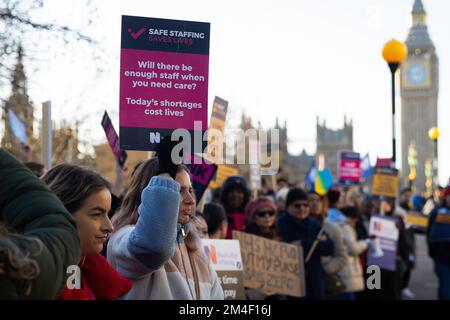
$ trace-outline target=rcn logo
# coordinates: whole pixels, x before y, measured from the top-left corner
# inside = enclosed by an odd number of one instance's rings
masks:
[[[150,132],[150,143],[160,143],[161,139],[160,133],[158,132]]]

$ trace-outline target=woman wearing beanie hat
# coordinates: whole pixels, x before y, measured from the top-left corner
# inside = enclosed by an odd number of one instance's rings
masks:
[[[332,255],[334,251],[334,245],[333,243],[322,230],[319,222],[309,217],[309,205],[306,192],[299,188],[295,188],[289,191],[286,200],[286,212],[281,215],[278,221],[278,225],[283,241],[290,243],[300,243],[303,249],[303,253],[306,258],[315,241],[319,240],[309,260],[305,264],[306,295],[306,299],[313,300],[317,300],[324,299],[324,271],[321,262],[321,257]]]
[[[251,201],[250,200],[245,209],[246,226],[245,224],[244,232],[277,241],[281,240],[276,226],[277,208],[271,197],[265,196],[261,196]],[[262,291],[256,289],[246,288],[246,296],[248,300],[277,300],[284,299],[285,295],[273,294],[272,292]]]
[[[278,233],[275,222],[276,222],[277,210],[276,206],[271,198],[267,196],[261,196],[253,200],[248,203],[245,210],[246,224],[244,231],[248,233],[253,234],[274,240],[280,240]]]

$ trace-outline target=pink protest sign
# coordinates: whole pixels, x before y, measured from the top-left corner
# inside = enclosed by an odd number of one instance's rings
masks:
[[[208,87],[209,39],[210,27],[209,23],[172,20],[127,16],[122,16],[122,32],[120,82],[120,144],[122,149],[139,150],[153,150],[163,137],[169,135],[176,129],[187,129],[193,138],[194,130],[204,132],[207,128]],[[194,126],[195,121],[199,122]]]
[[[218,167],[216,164],[208,163],[205,162],[200,158],[194,155],[191,155],[191,161],[190,170],[192,178],[193,186],[195,190],[197,201],[201,201],[200,200],[208,186],[209,183],[214,177]]]
[[[360,163],[360,154],[355,152],[339,152],[338,174],[339,178],[339,183],[345,184],[352,183],[359,183],[361,174]]]
[[[121,167],[123,167],[125,162],[127,158],[127,153],[124,151],[120,149],[119,142],[119,138],[114,128],[110,118],[107,112],[105,110],[101,123],[107,137],[108,142],[111,148]]]

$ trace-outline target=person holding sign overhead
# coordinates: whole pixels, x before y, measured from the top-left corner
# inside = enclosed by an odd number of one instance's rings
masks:
[[[167,138],[161,142],[156,158],[150,159],[141,164],[133,176],[128,190],[124,198],[122,208],[113,218],[113,224],[116,230],[111,237],[108,247],[108,260],[120,273],[135,281],[131,290],[124,299],[151,300],[195,300],[224,299],[224,294],[216,274],[202,250],[200,240],[195,227],[191,226],[195,208],[195,196],[188,169],[184,166],[173,163],[170,155],[175,143]]]

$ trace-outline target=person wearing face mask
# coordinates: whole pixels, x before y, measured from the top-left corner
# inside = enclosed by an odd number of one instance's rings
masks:
[[[328,237],[317,220],[310,218],[310,211],[308,199],[306,192],[298,188],[294,188],[289,191],[286,200],[286,212],[282,214],[278,220],[278,225],[283,241],[290,243],[298,243],[302,246],[305,259],[306,300],[317,300],[326,298],[325,297],[324,270],[321,263],[321,257],[333,255],[334,249],[334,244]],[[305,258],[311,256],[307,262]]]
[[[228,223],[227,235],[226,238],[231,239],[233,230],[242,231],[244,227],[245,223],[245,213],[244,215],[245,208],[250,198],[250,192],[247,187],[247,184],[245,180],[242,176],[233,176],[228,178],[224,183],[221,192],[221,203],[224,207],[226,211]]]
[[[58,197],[75,220],[80,237],[81,251],[81,260],[78,264],[81,272],[80,287],[76,288],[76,282],[65,287],[57,299],[64,300],[112,300],[117,299],[129,291],[132,285],[131,281],[117,273],[100,253],[109,235],[113,230],[108,214],[111,209],[111,193],[110,184],[96,172],[88,168],[70,164],[60,164],[49,171],[41,178]]]
[[[171,157],[171,152],[175,144],[168,137],[161,142],[156,158],[150,159],[141,164],[133,176],[120,210],[113,218],[114,232],[109,240],[107,257],[113,267],[126,277],[133,280],[133,287],[123,299],[140,300],[196,300],[223,299],[224,295],[216,273],[211,266],[201,247],[201,243],[195,227],[191,226],[195,210],[195,195],[187,167],[173,163]]]

